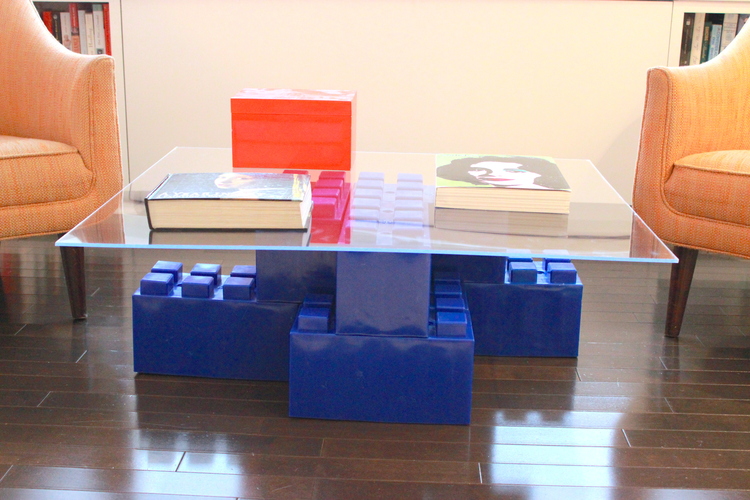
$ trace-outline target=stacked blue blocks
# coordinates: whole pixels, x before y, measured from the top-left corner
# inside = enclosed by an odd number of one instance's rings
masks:
[[[345,252],[338,255],[336,299],[325,314],[303,304],[299,317],[291,333],[290,360],[290,416],[328,419],[412,423],[469,424],[470,418],[474,342],[468,310],[459,310],[457,301],[435,310],[431,307],[430,256],[422,254],[390,254]],[[322,317],[332,318],[326,331]],[[435,282],[436,289],[445,284]]]
[[[133,296],[134,371],[144,373],[263,380],[288,380],[289,331],[295,319],[299,304],[295,302],[259,302],[255,297],[255,272],[252,266],[236,266],[229,277],[222,277],[219,264],[197,264],[189,275],[182,275],[182,263],[159,261],[141,281],[141,286]]]
[[[537,263],[530,259],[511,259],[506,264],[503,280],[495,283],[464,283],[473,322],[476,343],[475,354],[493,356],[574,357],[578,356],[581,309],[583,287],[573,264],[564,259],[546,259]]]

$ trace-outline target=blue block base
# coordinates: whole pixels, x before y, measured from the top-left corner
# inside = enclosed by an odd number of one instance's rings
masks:
[[[142,373],[255,380],[289,380],[289,332],[295,320],[299,304],[278,302],[266,303],[244,300],[223,300],[222,289],[217,289],[213,298],[207,299],[181,297],[181,289],[177,288],[173,296],[146,296],[137,291],[133,296],[133,331],[134,371]]]
[[[464,283],[463,287],[467,297],[475,335],[475,354],[491,356],[574,357],[578,355],[582,296],[583,286],[578,279],[576,284],[550,284],[546,282],[534,284],[510,284]]]
[[[403,423],[448,424],[470,424],[474,342],[470,329],[467,338],[441,338],[395,337],[304,333],[292,330],[290,348],[289,415],[293,417]]]

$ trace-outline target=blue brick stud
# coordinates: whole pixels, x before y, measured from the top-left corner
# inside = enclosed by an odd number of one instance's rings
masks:
[[[209,299],[214,297],[214,279],[210,276],[201,276],[191,275],[184,278],[182,284],[182,296],[192,298],[200,298]]]
[[[190,273],[193,276],[208,276],[213,278],[215,287],[221,285],[221,265],[217,264],[196,263]]]
[[[140,283],[141,295],[154,295],[165,296],[172,295],[175,286],[175,282],[172,274],[168,273],[152,273],[154,272],[146,274]]]

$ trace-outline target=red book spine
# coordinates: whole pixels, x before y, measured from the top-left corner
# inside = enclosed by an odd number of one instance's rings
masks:
[[[80,32],[79,20],[78,15],[78,7],[77,3],[69,3],[69,11],[71,19],[71,50],[78,53],[81,53]]]
[[[109,9],[109,3],[103,3],[103,16],[104,22],[105,40],[106,54],[112,55],[111,42],[110,26]]]
[[[42,19],[45,25],[50,32],[50,33],[54,35],[54,32],[52,16],[52,12],[47,10],[42,12]]]

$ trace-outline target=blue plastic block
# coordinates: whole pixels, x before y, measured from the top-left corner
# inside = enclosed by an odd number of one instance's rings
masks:
[[[334,296],[330,294],[310,294],[305,297],[303,301],[303,307],[326,307],[331,308],[333,304],[334,300]]]
[[[464,283],[464,290],[466,294],[476,341],[475,350],[476,355],[503,356],[576,357],[578,353],[583,287],[579,279],[575,284],[549,284],[541,274],[539,284],[496,284]]]
[[[208,276],[213,278],[215,286],[221,285],[221,265],[217,264],[211,264],[199,263],[195,264],[190,273],[191,276]]]
[[[450,282],[445,282],[437,281],[434,286],[434,294],[436,298],[441,297],[461,297],[462,295],[461,287],[460,283]]]
[[[436,254],[432,256],[433,266],[433,273],[444,271],[457,272],[460,276],[462,281],[467,282],[492,283],[500,283],[504,282],[507,263],[507,257],[501,256],[478,256],[448,255]]]
[[[297,326],[298,330],[302,332],[314,332],[325,333],[329,332],[330,308],[324,307],[303,307],[300,308]]]
[[[571,263],[554,262],[547,264],[547,271],[549,282],[556,284],[569,284],[576,283],[577,279],[577,271],[574,265]]]
[[[292,331],[290,353],[289,415],[293,417],[384,422],[438,424],[470,424],[474,340],[470,329],[467,338],[401,337],[321,334]]]
[[[182,291],[181,295],[184,297],[209,299],[214,297],[214,289],[215,287],[214,278],[209,276],[195,276],[191,275],[184,278],[181,287]]]
[[[133,337],[134,371],[143,373],[256,380],[289,380],[289,334],[299,306],[293,303],[260,303],[256,301],[222,300],[222,292],[220,288],[213,299],[199,299],[180,297],[178,288],[172,297],[145,296],[137,292],[133,295]]]
[[[548,271],[548,268],[551,263],[571,263],[571,260],[566,258],[561,258],[554,257],[550,258],[544,258],[542,262],[542,270],[546,272]]]
[[[451,297],[435,297],[435,304],[437,311],[464,311],[466,308],[466,304],[463,297],[449,296]]]
[[[231,276],[225,279],[222,287],[223,293],[223,298],[226,300],[253,300],[253,291],[255,282],[255,278]]]
[[[467,333],[468,323],[467,315],[465,311],[444,311],[438,310],[436,316],[436,332],[438,337],[456,337],[465,338]]]
[[[152,268],[150,272],[157,273],[169,273],[173,275],[175,285],[179,284],[182,276],[183,266],[182,262],[162,261],[157,261]]]
[[[259,301],[281,301],[301,303],[306,295],[313,294],[334,294],[336,289],[336,252],[318,251],[293,251],[260,250],[256,252],[256,265],[257,269],[256,284],[256,294]]]
[[[533,258],[529,257],[510,257],[507,259],[508,263],[513,262],[534,262]]]
[[[525,261],[519,261],[511,260],[508,264],[509,283],[522,284],[520,283],[533,284],[537,283],[537,268],[533,261],[529,262]]]
[[[360,252],[338,252],[336,303],[335,310],[337,334],[415,336],[427,337],[428,332],[428,314],[430,299],[430,254]]]
[[[253,278],[256,277],[256,266],[252,265],[235,265],[231,271],[230,276],[237,277]]]
[[[143,295],[158,295],[165,296],[170,295],[173,293],[175,285],[175,281],[172,274],[166,273],[151,272],[145,275],[140,282],[140,290]]]
[[[434,283],[439,282],[449,282],[456,283],[460,284],[461,280],[461,276],[458,272],[444,271],[437,271],[433,270],[432,275]]]

